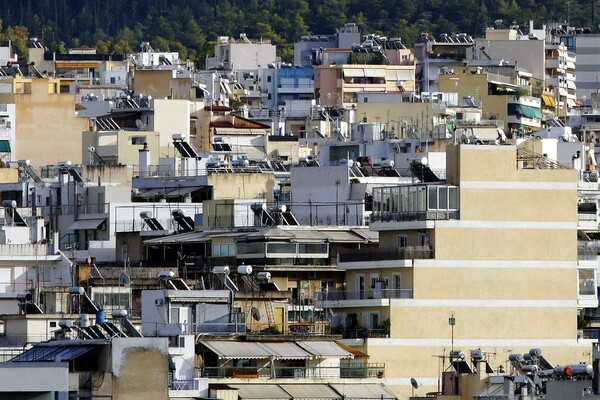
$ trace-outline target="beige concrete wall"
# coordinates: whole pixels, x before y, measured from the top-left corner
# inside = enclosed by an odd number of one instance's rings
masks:
[[[0,183],[13,183],[18,182],[18,169],[16,168],[0,168]]]
[[[166,152],[165,148],[170,148],[173,152],[172,135],[176,133],[185,134],[189,139],[190,129],[190,102],[186,100],[158,99],[154,99],[154,130],[160,134],[160,141],[161,151]]]
[[[155,349],[140,349],[132,351],[125,351],[124,358],[119,376],[113,375],[113,400],[163,400],[168,398],[168,356]]]
[[[127,184],[132,182],[132,177],[133,169],[125,165],[100,165],[94,166],[86,165],[83,171],[83,179],[90,182],[101,183],[111,182],[114,183]]]
[[[174,78],[174,71],[168,70],[141,70],[137,69],[134,75],[134,92],[146,95],[150,95],[155,99],[168,97],[174,99],[190,99],[191,78]]]
[[[255,199],[264,198],[268,202],[272,202],[272,197],[274,181],[274,177],[272,174],[260,173],[237,173],[233,174],[219,173],[213,173],[208,176],[208,184],[213,186],[213,199]]]
[[[25,80],[19,77],[15,82],[15,90],[19,90],[17,86],[24,88],[24,93],[0,93],[0,103],[16,103],[15,146],[11,157],[16,160],[21,159],[29,159],[34,167],[56,164],[60,160],[69,160],[74,164],[80,164],[82,160],[82,154],[81,150],[82,142],[81,132],[88,130],[88,118],[78,118],[75,114],[75,95],[69,94],[61,94],[56,92],[56,80],[42,78]]]

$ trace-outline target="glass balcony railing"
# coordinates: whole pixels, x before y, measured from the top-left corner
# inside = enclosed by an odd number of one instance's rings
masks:
[[[371,216],[371,222],[403,221],[449,219],[459,219],[459,187],[448,185],[409,185],[373,188],[373,212]]]

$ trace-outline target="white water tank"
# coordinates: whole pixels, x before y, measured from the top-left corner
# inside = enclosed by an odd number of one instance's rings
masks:
[[[252,266],[250,265],[239,265],[237,269],[238,274],[245,275],[250,275],[252,272]]]

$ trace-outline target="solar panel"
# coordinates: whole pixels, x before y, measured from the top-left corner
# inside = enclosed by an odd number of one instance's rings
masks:
[[[472,369],[471,368],[466,361],[454,361],[453,360],[452,365],[456,372],[461,373],[469,373],[469,374],[473,373]]]
[[[145,221],[148,227],[152,230],[164,230],[163,226],[160,223],[156,218],[149,218],[145,220]]]
[[[75,181],[79,183],[83,183],[84,181],[82,177],[79,173],[78,171],[73,168],[70,168],[66,171],[68,171],[69,175],[71,175]]]
[[[51,361],[68,361],[76,358],[98,347],[94,345],[76,345],[72,346],[60,345],[55,346],[36,346],[13,358],[9,362],[28,362]]]
[[[197,154],[190,144],[184,141],[183,141],[175,140],[177,141],[173,141],[174,146],[178,151],[182,157],[187,158],[193,158],[197,157]]]
[[[294,215],[290,212],[283,212],[282,211],[281,216],[284,222],[288,225],[299,225],[298,221],[297,220]]]

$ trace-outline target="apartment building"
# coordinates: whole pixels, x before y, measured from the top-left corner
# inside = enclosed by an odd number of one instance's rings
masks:
[[[522,71],[511,69],[501,72],[492,68],[476,67],[457,67],[451,73],[439,75],[439,87],[442,92],[457,92],[459,98],[470,97],[481,103],[484,119],[505,121],[504,128],[509,136],[523,135],[539,130],[542,125],[541,98],[532,96],[532,84],[530,80],[531,74]]]
[[[54,164],[59,160],[69,160],[77,164],[81,163],[82,132],[88,129],[89,124],[87,118],[77,118],[75,111],[75,95],[60,93],[60,80],[52,78],[34,78],[18,76],[1,78],[0,83],[0,108],[9,111],[14,109],[14,113],[9,117],[14,138],[7,138],[11,146],[10,151],[11,160],[28,159],[35,160],[36,165],[45,165]],[[42,143],[44,151],[39,151]]]
[[[577,212],[577,171],[511,145],[470,145],[450,144],[446,150],[447,174],[445,183],[401,185],[374,188],[371,228],[379,232],[379,251],[339,252],[338,267],[346,271],[345,290],[321,292],[318,305],[332,310],[334,326],[339,325],[349,343],[362,345],[373,361],[386,363],[387,383],[400,395],[411,394],[411,377],[421,385],[419,393],[440,391],[442,371],[452,367],[450,351],[480,349],[488,353],[488,362],[493,370],[506,362],[510,353],[525,353],[531,348],[542,347],[554,362],[565,363],[585,361],[584,350],[590,342],[577,337],[578,293]]]

